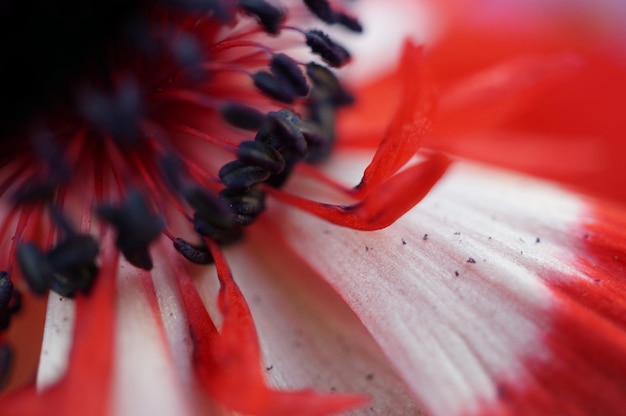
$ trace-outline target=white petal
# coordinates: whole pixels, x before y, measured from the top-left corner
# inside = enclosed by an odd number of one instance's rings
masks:
[[[450,415],[477,411],[481,404],[498,398],[497,380],[514,380],[516,385],[523,386],[528,375],[522,360],[531,359],[538,363],[550,359],[548,350],[541,342],[542,330],[550,325],[551,294],[538,278],[538,273],[547,270],[575,273],[569,262],[572,258],[567,246],[568,232],[582,214],[585,205],[574,196],[539,182],[499,171],[466,166],[456,166],[425,200],[394,225],[380,232],[363,233],[334,226],[290,208],[275,206],[275,229],[283,233],[285,244],[275,250],[292,249],[330,283],[357,314],[413,391],[433,414]],[[344,170],[346,160],[338,157],[342,164],[339,170]]]
[[[65,372],[67,368],[67,362],[71,346],[73,334],[73,326],[75,314],[75,306],[74,301],[51,292],[48,298],[48,303],[43,337],[41,355],[37,375],[37,388],[41,390],[55,383]]]
[[[114,410],[116,415],[136,415],[140,414],[161,415],[181,415],[190,414],[190,401],[182,386],[177,370],[168,347],[163,329],[159,327],[156,305],[151,305],[148,298],[151,285],[146,282],[151,278],[147,273],[139,271],[128,264],[123,264],[120,270],[118,281],[116,343],[117,358],[116,363],[116,374],[114,378]]]
[[[227,250],[227,258],[235,278],[248,302],[255,320],[262,348],[266,376],[270,384],[279,389],[289,390],[311,388],[322,392],[357,393],[371,396],[371,402],[354,414],[396,414],[417,415],[421,414],[414,400],[394,372],[376,344],[355,316],[335,292],[304,264],[268,246],[262,234],[256,234],[251,230],[247,240]],[[207,305],[214,304],[217,288],[216,279],[201,278],[200,290]]]

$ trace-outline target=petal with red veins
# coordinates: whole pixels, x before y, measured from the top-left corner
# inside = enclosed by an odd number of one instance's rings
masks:
[[[607,410],[626,405],[616,393],[626,383],[626,369],[618,362],[623,356],[623,330],[611,326],[607,319],[583,308],[572,308],[570,300],[562,296],[557,281],[577,289],[592,281],[589,270],[581,267],[576,255],[589,205],[584,199],[538,181],[493,170],[459,165],[450,172],[419,205],[387,230],[365,234],[333,226],[285,207],[280,220],[273,223],[271,229],[281,231],[271,243],[298,256],[326,279],[356,313],[413,392],[432,414],[440,415],[495,413],[498,408],[515,412],[523,393],[528,393],[523,409],[530,415],[556,409],[567,411],[576,406],[592,408],[593,393],[608,400]],[[560,378],[558,370],[566,369],[574,363],[580,377],[573,377],[573,370]],[[606,356],[591,361],[588,353],[608,350]],[[581,392],[585,392],[568,403],[563,396]],[[612,303],[619,315],[623,310],[620,303]],[[591,331],[598,336],[586,337],[586,331]]]

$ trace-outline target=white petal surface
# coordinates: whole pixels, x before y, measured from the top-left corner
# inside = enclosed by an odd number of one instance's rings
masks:
[[[155,312],[146,295],[150,293],[150,286],[145,283],[151,277],[127,264],[123,264],[118,277],[118,316],[116,325],[116,349],[117,353],[116,370],[113,392],[115,415],[183,415],[190,414],[190,401],[183,389],[163,331],[160,327]]]
[[[548,350],[541,344],[541,336],[550,324],[551,294],[537,276],[546,270],[576,274],[568,264],[571,257],[567,248],[568,233],[582,213],[584,206],[576,197],[534,180],[484,168],[457,165],[452,170],[422,203],[391,227],[380,232],[362,233],[334,226],[288,207],[271,207],[280,212],[273,226],[282,232],[285,244],[275,250],[292,250],[329,282],[357,314],[410,387],[433,414],[450,415],[478,411],[482,402],[498,399],[498,380],[515,380],[515,385],[522,386],[528,374],[521,360],[532,359],[538,362],[550,359]],[[351,173],[345,158],[338,157],[342,178]],[[294,182],[290,189],[306,192]]]
[[[266,244],[266,239],[262,234],[255,234],[252,227],[250,236],[246,241],[227,250],[226,254],[235,278],[248,302],[255,320],[262,348],[266,376],[270,384],[279,389],[292,390],[312,387],[320,392],[355,393],[371,396],[371,402],[364,407],[349,414],[362,415],[422,415],[414,399],[396,375],[376,344],[354,315],[334,291],[304,264]],[[204,277],[200,281],[200,291],[207,305],[214,305],[217,288],[216,280]]]
[[[51,292],[48,298],[48,303],[43,337],[41,354],[37,376],[37,386],[40,390],[49,386],[58,380],[65,372],[67,368],[67,362],[70,351],[73,333],[73,326],[75,314],[75,306],[74,301]]]

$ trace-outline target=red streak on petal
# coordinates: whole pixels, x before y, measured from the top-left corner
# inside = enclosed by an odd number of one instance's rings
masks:
[[[424,198],[443,175],[451,163],[450,159],[439,153],[435,153],[419,164],[412,166],[372,188],[363,200],[353,205],[345,206],[326,204],[312,201],[268,187],[263,188],[267,193],[284,202],[335,224],[355,229],[369,231],[385,228],[393,223]]]
[[[542,276],[556,295],[557,306],[544,339],[545,346],[551,354],[549,361],[527,360],[525,367],[530,371],[535,380],[529,385],[521,385],[508,381],[500,385],[500,401],[481,414],[489,415],[520,414],[622,415],[626,406],[626,221],[623,216],[623,208],[605,205],[596,206],[595,219],[579,236],[580,250],[578,268],[587,277],[564,276],[556,274]]]

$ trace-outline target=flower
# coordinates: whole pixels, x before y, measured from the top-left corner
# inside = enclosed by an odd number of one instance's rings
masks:
[[[7,235],[6,270],[0,276],[0,317],[9,331],[2,334],[0,375],[4,380],[20,363],[20,327],[43,325],[38,296],[48,295],[37,380],[6,395],[0,402],[0,412],[15,414],[61,413],[66,414],[134,414],[138,413],[195,414],[210,411],[265,415],[298,414],[331,414],[364,404],[365,396],[298,389],[275,389],[267,381],[256,328],[247,301],[234,279],[221,247],[238,243],[257,220],[269,196],[334,223],[365,230],[385,228],[424,197],[449,166],[448,158],[432,152],[399,173],[418,149],[429,121],[432,97],[413,87],[358,187],[341,191],[350,204],[325,204],[286,192],[282,185],[295,174],[321,178],[316,170],[301,165],[322,161],[333,151],[335,114],[353,100],[330,68],[340,68],[351,59],[350,52],[324,32],[309,26],[313,20],[359,33],[362,26],[348,11],[323,1],[288,2],[279,6],[261,0],[203,2],[182,1],[132,2],[122,5],[71,6],[72,12],[46,9],[20,27],[25,12],[16,4],[8,8],[7,28],[21,43],[7,48],[19,58],[28,50],[27,68],[48,64],[51,80],[36,79],[33,86],[42,97],[7,84],[4,104],[13,116],[3,127],[3,228]],[[212,263],[218,276],[217,306],[198,290],[198,273]],[[30,73],[9,66],[5,77],[29,82]],[[89,20],[100,14],[111,17],[105,28]],[[45,61],[57,45],[64,45],[59,60]],[[418,192],[400,194],[419,183]],[[50,39],[37,37],[51,27]],[[421,131],[404,128],[410,123]],[[159,401],[146,399],[158,393]],[[305,45],[311,52],[301,57]]]
[[[433,414],[482,413],[547,414],[558,412],[617,414],[624,406],[623,325],[620,300],[624,227],[618,204],[583,197],[542,182],[494,169],[459,163],[440,181],[449,160],[435,152],[421,152],[417,162],[413,156],[431,129],[436,94],[429,81],[428,66],[439,70],[435,50],[424,57],[422,49],[407,42],[398,68],[383,85],[402,85],[398,109],[384,115],[379,102],[367,108],[369,91],[376,98],[394,91],[356,86],[357,108],[342,115],[337,146],[322,171],[298,164],[284,187],[258,186],[268,198],[268,214],[260,217],[231,207],[226,211],[217,199],[199,189],[227,188],[221,200],[242,196],[237,182],[260,176],[298,150],[269,145],[280,155],[229,139],[239,137],[223,124],[222,117],[239,127],[251,122],[262,138],[269,129],[293,139],[293,113],[265,113],[277,101],[303,100],[309,106],[296,130],[311,134],[306,122],[329,127],[310,113],[329,109],[310,101],[318,91],[299,99],[298,86],[331,87],[343,100],[348,97],[332,75],[317,66],[304,85],[290,58],[278,58],[273,45],[268,59],[258,58],[268,51],[257,26],[241,38],[246,26],[233,25],[226,2],[209,3],[211,18],[179,26],[204,36],[185,40],[173,55],[194,50],[193,39],[206,41],[219,54],[211,56],[210,70],[225,70],[227,79],[198,88],[201,73],[187,72],[192,90],[158,89],[149,97],[160,105],[144,107],[137,81],[122,71],[108,95],[88,87],[79,93],[87,126],[118,141],[104,140],[106,153],[96,152],[87,166],[114,155],[114,167],[127,165],[138,171],[82,188],[97,199],[99,216],[118,232],[93,231],[101,247],[99,277],[92,282],[95,255],[88,235],[91,209],[70,198],[50,211],[51,223],[60,236],[15,246],[26,280],[45,275],[40,269],[57,268],[54,253],[75,254],[86,283],[94,285],[88,298],[78,293],[75,303],[50,295],[39,376],[40,392],[31,387],[0,400],[6,411],[30,414],[50,409],[67,413],[185,413],[233,411],[256,414],[328,414],[364,404],[361,396],[275,390],[271,385],[290,389],[314,385],[331,391],[338,384],[373,393],[371,413],[419,414],[424,409]],[[518,114],[527,79],[515,82],[515,75],[539,74],[542,81],[553,81],[552,71],[577,70],[577,57],[550,54],[551,58],[505,62],[506,75],[492,108],[484,106],[485,94],[462,72],[443,93],[432,145],[466,155],[451,137],[464,132],[477,137],[507,117]],[[179,158],[162,157],[157,170],[141,170],[147,155],[159,154],[160,139],[147,149],[132,141],[138,130],[157,140],[174,130],[134,124],[138,113],[176,122],[176,138],[166,150]],[[306,1],[307,8],[292,6],[289,16],[312,13],[325,21],[357,28],[356,21],[324,2]],[[309,46],[332,64],[345,59],[348,52],[321,32],[306,32]],[[266,32],[275,32],[280,10],[263,2],[240,1],[238,7],[258,20]],[[53,141],[43,136],[34,147],[46,149],[39,159],[53,181],[63,180]],[[233,214],[255,223],[245,229],[247,238],[222,251],[220,246],[235,236],[222,214]],[[237,152],[237,161],[215,155],[204,158],[192,136]],[[231,74],[250,76],[262,95],[230,90]],[[251,56],[270,68],[256,72],[258,62],[237,67],[239,48],[260,48],[262,53]],[[199,264],[213,259],[219,282],[205,277],[205,269],[183,263],[181,255]],[[195,237],[179,208],[195,211],[193,224],[207,246],[188,244]],[[57,291],[89,291],[88,287],[47,279],[43,281]],[[34,181],[36,191],[19,194],[18,202],[39,200],[48,183]],[[160,181],[183,192],[150,202]],[[462,106],[464,97],[478,99],[487,115],[476,122],[473,106]],[[363,112],[374,110],[367,136],[357,126]],[[315,158],[328,154],[328,141],[308,139],[307,146],[322,142]],[[219,170],[222,186],[201,178],[205,172]],[[307,199],[312,195],[318,200],[350,201],[350,206],[318,204]],[[366,146],[369,138],[376,150],[361,157],[353,145]],[[36,226],[24,220],[16,228],[34,237]],[[262,196],[252,191],[244,195],[255,208],[263,202]],[[167,237],[154,241],[163,226],[159,214],[167,214]],[[216,40],[215,28],[226,28],[227,46]],[[77,152],[86,136],[77,135],[67,148]],[[86,212],[77,232],[69,214]],[[205,98],[229,99],[233,106],[217,107]],[[181,110],[168,100],[192,101],[195,105]],[[253,96],[264,112],[240,104]],[[64,249],[77,240],[87,253]],[[583,189],[606,197],[594,182]],[[349,177],[360,186],[351,190],[343,184]],[[514,108],[499,115],[497,103]],[[467,145],[478,157],[485,148]],[[388,227],[374,234],[359,231]],[[161,66],[148,66],[158,76]],[[64,321],[76,320],[73,331]],[[325,177],[334,172],[339,181]],[[117,185],[126,192],[111,192]]]

